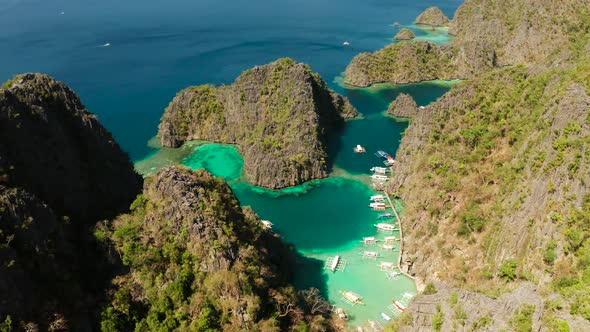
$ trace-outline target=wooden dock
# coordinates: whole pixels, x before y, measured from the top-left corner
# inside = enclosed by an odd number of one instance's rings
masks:
[[[401,265],[402,261],[404,241],[403,236],[403,232],[401,218],[400,218],[392,201],[389,194],[385,190],[384,193],[394,214],[398,224],[399,233],[400,237],[400,241],[399,254],[398,259],[397,266],[401,273],[410,278],[414,280],[415,280],[415,278],[407,273],[403,270]]]

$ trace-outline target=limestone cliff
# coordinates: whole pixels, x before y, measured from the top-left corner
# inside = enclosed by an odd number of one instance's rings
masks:
[[[413,31],[409,29],[405,28],[403,29],[401,29],[394,37],[395,40],[410,40],[415,38],[415,35]]]
[[[127,155],[120,148],[111,135],[99,122],[96,116],[87,111],[76,94],[63,83],[41,74],[23,74],[6,83],[0,91],[0,174],[8,185],[22,187],[42,200],[61,216],[67,216],[76,221],[92,223],[102,218],[109,218],[126,209],[141,187],[141,177],[135,173]]]
[[[501,301],[494,303],[501,308],[490,313],[490,326],[502,326],[501,317],[508,315],[511,329],[521,318],[536,329],[562,325],[590,327],[586,311],[590,306],[587,282],[579,278],[589,270],[585,263],[589,242],[586,235],[590,209],[590,169],[586,162],[590,132],[588,113],[590,106],[589,60],[581,60],[573,64],[547,70],[536,68],[513,67],[493,71],[461,84],[415,117],[406,132],[397,153],[396,171],[388,191],[398,194],[406,204],[403,220],[406,226],[406,259],[413,262],[412,272],[422,279],[486,294],[493,297],[509,292],[524,281],[532,281],[541,292],[536,291],[532,307],[506,308]],[[413,330],[420,330],[419,325],[435,326],[435,316],[445,324],[454,319],[448,313],[431,312],[427,323],[415,321]],[[478,315],[473,303],[464,305],[464,310],[471,325]],[[424,317],[419,304],[413,318]],[[419,297],[417,303],[427,301],[428,297]],[[494,330],[483,326],[481,330]]]
[[[423,12],[415,19],[415,23],[421,25],[425,25],[433,27],[445,27],[449,25],[449,20],[447,16],[437,7],[433,6],[428,8]]]
[[[389,114],[395,117],[404,118],[415,118],[419,110],[417,105],[413,98],[409,94],[402,93],[392,102],[391,102],[388,108],[388,114]]]
[[[356,56],[347,67],[345,71],[345,83],[356,86],[366,87],[376,83],[387,82],[392,82],[400,84],[425,81],[440,78],[450,79],[456,68],[452,62],[452,55],[449,49],[437,47],[434,43],[423,41],[403,42],[389,45],[374,53],[362,53]]]
[[[255,214],[249,209],[243,211],[227,184],[202,170],[196,172],[173,166],[161,170],[147,180],[143,193],[133,205],[133,214],[120,216],[114,223],[110,237],[125,263],[130,268],[129,273],[116,279],[111,305],[103,312],[102,330],[223,330],[230,331],[247,330],[266,331],[289,330],[292,325],[305,326],[304,321],[313,322],[315,330],[328,330],[329,310],[308,312],[289,284],[290,254],[278,237],[265,230]]]
[[[567,0],[563,1],[545,0],[516,0],[502,1],[466,0],[459,8],[449,26],[449,33],[456,36],[448,46],[433,46],[439,51],[432,50],[432,54],[443,53],[447,55],[441,59],[434,59],[450,70],[436,72],[431,76],[414,75],[414,67],[399,64],[415,62],[422,57],[422,53],[408,54],[416,59],[401,59],[393,55],[387,55],[383,58],[377,56],[369,57],[363,54],[353,59],[346,72],[352,78],[344,78],[350,84],[364,86],[384,81],[398,83],[417,82],[434,75],[436,79],[468,79],[493,68],[519,64],[548,66],[562,62],[583,53],[585,49],[576,47],[579,41],[575,35],[586,30],[590,15],[590,0]],[[366,72],[375,70],[390,72],[388,76],[370,75],[364,80],[357,80],[357,76],[364,77]],[[382,54],[391,45],[373,55]]]
[[[189,140],[202,140],[238,144],[244,159],[245,174],[253,184],[274,189],[296,185],[309,180],[326,177],[330,166],[326,149],[328,135],[338,129],[345,119],[356,117],[357,112],[346,99],[327,88],[325,82],[306,65],[287,59],[280,59],[270,64],[253,68],[240,75],[232,85],[215,88],[211,86],[190,87],[180,92],[172,101],[163,115],[159,129],[159,136],[163,146],[176,147]]]
[[[94,238],[91,231],[96,221],[113,216],[126,210],[142,186],[142,178],[135,173],[127,156],[114,141],[110,133],[98,122],[97,118],[86,110],[75,93],[62,83],[42,74],[23,74],[5,83],[0,90],[0,244],[0,319],[4,321],[2,329],[11,327],[15,330],[67,330],[88,331],[93,330],[105,282],[109,277],[110,266],[94,245]],[[12,324],[5,323],[9,316]]]

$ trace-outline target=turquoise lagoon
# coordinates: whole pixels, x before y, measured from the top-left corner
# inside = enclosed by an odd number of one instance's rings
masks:
[[[397,262],[397,243],[394,251],[388,251],[377,245],[366,246],[361,242],[364,237],[374,236],[378,239],[394,234],[377,233],[374,226],[378,213],[368,208],[369,196],[376,194],[370,187],[369,168],[380,165],[382,160],[372,155],[376,150],[383,150],[395,154],[403,132],[409,123],[387,116],[385,111],[390,103],[401,92],[411,94],[421,106],[428,104],[449,90],[453,82],[427,82],[417,84],[403,85],[382,84],[363,89],[334,84],[334,88],[348,97],[361,113],[359,119],[349,121],[341,133],[333,139],[329,148],[335,165],[329,178],[310,182],[294,187],[276,191],[255,187],[248,183],[242,170],[243,162],[236,146],[198,142],[189,142],[179,149],[162,149],[136,164],[137,169],[144,174],[150,173],[165,165],[179,163],[194,169],[205,168],[214,175],[223,177],[230,185],[242,205],[252,207],[261,218],[269,220],[274,224],[273,230],[296,249],[304,257],[298,261],[295,277],[295,285],[301,289],[312,287],[318,288],[331,303],[344,309],[350,316],[350,326],[368,325],[368,319],[385,323],[381,316],[382,312],[393,318],[395,314],[388,309],[393,299],[401,299],[405,293],[416,294],[415,282],[404,276],[389,280],[379,266],[381,262]],[[353,291],[364,297],[365,306],[346,304],[340,293],[341,289]],[[337,255],[346,261],[345,271],[332,272],[324,268],[325,261]],[[364,251],[377,251],[381,257],[377,259],[367,259],[362,255]],[[360,155],[351,150],[357,144],[361,144],[367,148],[368,153]],[[399,211],[402,203],[396,202]]]
[[[149,174],[168,164],[181,163],[194,168],[204,168],[228,181],[243,205],[251,205],[261,217],[272,221],[276,232],[303,254],[296,277],[298,287],[317,287],[335,304],[346,309],[352,317],[351,326],[366,324],[368,319],[381,321],[379,313],[386,312],[392,298],[415,291],[413,281],[403,278],[393,281],[385,279],[376,262],[362,259],[361,237],[375,235],[375,213],[367,209],[368,198],[372,193],[369,186],[368,169],[381,162],[371,154],[378,148],[394,154],[407,123],[384,116],[387,105],[401,92],[410,93],[421,106],[431,102],[448,90],[449,83],[434,82],[400,86],[382,84],[366,89],[351,88],[342,84],[339,75],[354,56],[361,52],[377,50],[389,43],[400,28],[408,27],[416,32],[417,38],[443,44],[450,41],[445,31],[428,31],[412,26],[413,19],[425,8],[436,4],[450,17],[463,0],[427,0],[411,2],[404,0],[342,0],[337,3],[329,0],[256,0],[248,1],[176,0],[168,2],[135,0],[80,1],[76,0],[0,0],[0,39],[4,51],[0,56],[0,81],[4,81],[19,73],[36,71],[46,73],[66,83],[76,91],[89,110],[97,115],[131,157],[142,174]],[[330,152],[335,162],[330,178],[279,191],[270,191],[248,185],[242,173],[242,160],[235,147],[192,142],[178,149],[159,149],[153,144],[146,144],[156,131],[161,114],[177,91],[192,84],[230,84],[243,70],[286,56],[307,63],[327,81],[331,88],[347,96],[362,114],[362,119],[350,121],[342,133],[330,142]],[[333,273],[322,270],[325,258],[340,254],[348,263],[345,271]],[[338,290],[353,290],[364,297],[367,305],[351,307],[342,303]],[[351,152],[355,144],[363,144],[370,152],[361,156]],[[396,261],[396,253],[384,253],[383,261]],[[401,22],[401,27],[392,27],[394,21]],[[345,40],[351,43],[347,48],[342,45]]]

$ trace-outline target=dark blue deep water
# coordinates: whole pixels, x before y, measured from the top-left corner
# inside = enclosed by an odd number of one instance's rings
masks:
[[[141,159],[151,151],[146,142],[156,133],[159,119],[164,109],[177,91],[189,85],[207,83],[231,83],[244,69],[287,56],[309,64],[334,88],[333,79],[343,71],[352,57],[362,51],[373,51],[389,43],[396,30],[392,25],[395,21],[408,25],[426,7],[437,4],[450,18],[461,1],[457,0],[428,1],[386,0],[252,0],[248,1],[178,0],[0,0],[0,81],[4,81],[21,72],[43,72],[67,83],[77,92],[90,111],[95,113],[134,160]],[[350,41],[350,47],[342,47],[343,41]]]

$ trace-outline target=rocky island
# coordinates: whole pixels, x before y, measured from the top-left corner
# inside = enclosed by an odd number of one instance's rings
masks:
[[[436,6],[433,6],[428,8],[423,12],[414,20],[417,25],[424,25],[429,26],[433,28],[440,27],[447,27],[449,23],[448,17]]]
[[[204,140],[223,143],[237,144],[244,159],[244,170],[250,182],[258,186],[275,189],[296,185],[309,180],[327,177],[330,163],[326,145],[329,135],[340,129],[345,119],[355,118],[357,112],[347,99],[330,90],[318,74],[313,73],[307,65],[285,58],[266,65],[249,69],[239,76],[232,85],[217,87],[207,85],[188,88],[180,92],[172,101],[162,117],[158,132],[162,145],[166,147],[177,147],[188,140]]]
[[[415,38],[415,35],[413,31],[409,29],[405,28],[403,29],[401,29],[394,37],[395,40],[410,40]]]

